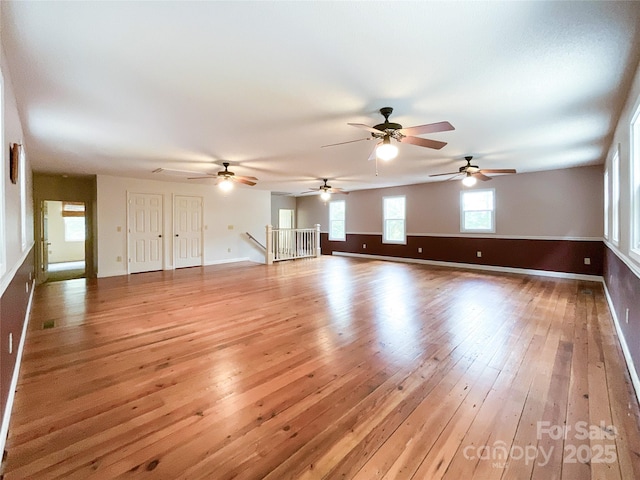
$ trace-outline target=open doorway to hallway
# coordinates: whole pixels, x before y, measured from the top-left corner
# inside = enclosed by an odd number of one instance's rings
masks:
[[[44,281],[51,282],[86,277],[85,252],[86,220],[85,214],[86,210],[84,202],[75,202],[43,200],[41,224],[42,232],[41,265]]]

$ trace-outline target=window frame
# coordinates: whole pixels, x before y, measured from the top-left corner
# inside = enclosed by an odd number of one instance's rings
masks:
[[[460,191],[460,233],[496,233],[496,199],[495,188],[485,188],[483,189],[464,189]],[[465,210],[464,205],[464,198],[465,194],[480,193],[491,192],[492,200],[492,210]],[[488,229],[465,228],[465,211],[487,211],[491,212],[491,227]]]
[[[609,171],[608,167],[604,169],[603,178],[604,187],[603,202],[603,235],[606,240],[608,240],[610,235],[609,229],[610,213],[610,204]]]
[[[0,278],[6,273],[7,264],[6,263],[6,243],[5,216],[5,167],[0,168]],[[0,161],[3,166],[8,164],[8,160],[6,156],[8,153],[8,148],[4,148],[5,144],[5,140],[4,135],[5,127],[4,76],[0,68],[0,146]]]
[[[21,241],[22,253],[26,250],[28,242],[27,237],[27,194],[26,190],[27,186],[26,181],[25,152],[24,144],[20,145],[19,167],[20,197],[20,210],[21,232]]]
[[[329,212],[328,239],[331,241],[346,241],[346,200],[333,200],[329,202]],[[340,203],[344,204],[343,205],[343,214],[341,219],[332,219],[332,206]],[[332,226],[334,222],[341,222],[343,225],[343,235],[340,237],[334,237],[332,234],[333,230]]]
[[[620,164],[619,145],[617,145],[611,160],[611,199],[610,206],[611,214],[610,239],[615,246],[618,246],[620,241]]]
[[[391,196],[383,196],[382,229],[382,243],[387,244],[393,244],[406,245],[407,241],[406,228],[406,214],[407,208],[406,195],[395,195]],[[403,236],[402,240],[393,240],[387,238],[387,229],[386,227],[387,221],[397,221],[402,219],[403,225]],[[387,208],[387,201],[390,200],[400,199],[400,197],[403,201],[403,218],[387,218],[386,212]]]
[[[631,119],[630,126],[630,190],[630,223],[629,254],[635,261],[640,262],[640,100]]]

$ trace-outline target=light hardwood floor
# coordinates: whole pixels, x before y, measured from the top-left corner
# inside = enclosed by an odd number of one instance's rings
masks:
[[[437,479],[640,479],[640,440],[638,408],[600,283],[497,274],[335,257],[321,258],[266,266],[247,263],[141,274],[93,281],[84,279],[43,285],[36,289],[7,446],[3,479],[151,478],[156,479]],[[54,321],[54,328],[43,329],[43,324]]]

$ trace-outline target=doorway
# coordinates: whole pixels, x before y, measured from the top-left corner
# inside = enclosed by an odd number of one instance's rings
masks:
[[[84,202],[74,202],[50,200],[44,200],[41,206],[40,227],[41,235],[40,258],[41,281],[49,282],[73,279],[86,277],[85,250],[86,230],[86,208]]]

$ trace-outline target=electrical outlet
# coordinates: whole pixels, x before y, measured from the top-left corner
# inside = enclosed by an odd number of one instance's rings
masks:
[[[628,325],[629,321],[629,308],[626,308],[625,319],[625,321]]]
[[[476,254],[478,258],[482,257],[482,253],[481,251],[477,251]]]
[[[363,244],[362,247],[364,249],[366,249],[366,244]]]
[[[591,260],[590,257],[585,257],[584,259],[584,263],[585,265],[589,265],[591,264]]]
[[[228,225],[228,230],[232,230],[234,229],[234,225]]]
[[[117,256],[116,261],[118,262],[122,262],[122,258],[121,256]]]
[[[418,247],[418,253],[422,253],[422,248],[420,247]]]
[[[231,248],[228,248],[227,252],[228,250],[228,253],[231,253]]]
[[[116,227],[117,232],[121,232],[122,231],[122,227],[121,226],[117,226],[117,229]]]

